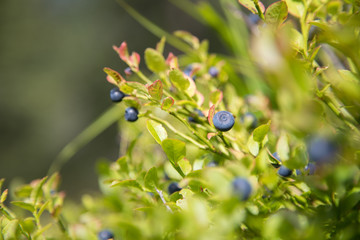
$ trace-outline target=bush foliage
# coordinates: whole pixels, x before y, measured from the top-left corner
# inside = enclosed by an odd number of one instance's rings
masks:
[[[179,31],[169,34],[140,15],[123,1],[119,0],[120,4],[143,25],[159,37],[163,36],[155,47],[146,49],[143,55],[130,51],[132,45],[125,42],[112,48],[128,66],[124,74],[110,68],[104,68],[108,81],[126,95],[102,117],[77,140],[76,144],[80,145],[115,121],[119,122],[120,156],[116,161],[100,161],[97,166],[102,196],[84,195],[81,206],[70,203],[63,205],[65,193],[58,191],[59,174],[55,173],[13,190],[11,203],[5,204],[9,190],[2,191],[0,203],[1,239],[98,239],[98,233],[106,229],[111,232],[102,232],[119,239],[360,239],[360,201],[359,169],[360,157],[359,107],[360,97],[360,29],[359,0],[289,0],[275,2],[266,7],[259,0],[220,0],[218,9],[205,0],[195,3],[187,0],[171,1],[202,23],[208,25],[217,32],[228,55],[208,53],[209,42],[198,38],[185,31]],[[235,125],[228,131],[221,132],[214,127],[213,116],[219,111],[228,111],[235,119]],[[139,111],[134,122],[124,120],[124,112],[129,106]],[[66,151],[50,172],[54,172],[72,154]],[[183,54],[164,53],[165,43],[181,50]],[[145,62],[147,70],[140,70],[140,62]]]

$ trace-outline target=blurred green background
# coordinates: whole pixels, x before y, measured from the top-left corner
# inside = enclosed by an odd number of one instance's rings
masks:
[[[125,67],[113,50],[112,45],[118,45],[124,40],[128,42],[130,51],[134,50],[142,55],[146,47],[154,47],[158,39],[141,26],[116,4],[116,0],[35,0],[31,1],[13,0],[0,0],[0,7],[0,137],[0,177],[7,179],[7,185],[16,177],[26,182],[46,175],[48,168],[60,150],[112,104],[109,98],[109,92],[111,85],[106,82],[102,68],[106,66],[122,71]],[[97,189],[97,180],[95,166],[97,160],[104,157],[114,161],[117,157],[118,146],[116,125],[114,125],[81,150],[61,169],[62,181],[62,190],[66,191],[69,198],[78,198],[81,194]],[[211,31],[198,23],[166,0],[150,1],[144,0],[128,1],[142,14],[170,32],[180,29],[189,31],[201,39],[205,38],[212,39]],[[217,41],[211,40],[211,51],[216,51]]]

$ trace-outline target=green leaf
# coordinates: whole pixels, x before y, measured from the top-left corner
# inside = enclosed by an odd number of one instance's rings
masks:
[[[33,204],[28,203],[20,201],[12,201],[11,204],[12,204],[19,207],[29,211],[32,212],[36,211],[35,210],[34,206],[33,205]]]
[[[254,141],[261,143],[264,139],[268,132],[270,128],[271,121],[270,121],[266,124],[264,124],[256,128],[253,132],[253,137]]]
[[[127,180],[116,180],[112,181],[112,184],[111,182],[110,187],[131,187],[136,188],[142,190],[143,190],[143,189],[139,183],[135,180],[131,179]]]
[[[42,188],[48,178],[47,176],[45,177],[38,181],[38,182],[34,188],[33,189],[31,193],[31,198],[32,198],[34,202],[34,206],[36,204],[38,199],[43,193],[43,192]]]
[[[161,145],[166,155],[170,161],[171,163],[175,164],[180,160],[184,158],[186,154],[186,146],[184,142],[177,139],[174,139],[168,138],[163,141],[162,141]]]
[[[190,33],[186,31],[178,30],[179,31],[175,31],[174,34],[177,38],[178,37],[189,44],[193,49],[198,49],[200,44],[198,38],[194,36]]]
[[[145,187],[150,190],[154,192],[158,185],[158,180],[157,171],[156,167],[152,167],[146,174],[144,180]]]
[[[140,110],[141,106],[141,105],[137,98],[136,97],[128,96],[122,99],[124,100],[122,100],[125,104],[125,105],[129,107],[133,107],[137,109],[138,110]]]
[[[123,156],[121,157],[116,161],[119,167],[120,167],[120,171],[128,173],[128,167],[127,160],[127,156]]]
[[[278,1],[270,5],[267,9],[265,13],[265,22],[269,24],[279,25],[286,20],[288,13],[287,5],[286,2],[282,1]]]
[[[37,214],[38,214],[39,218],[41,216],[44,211],[44,209],[45,211],[50,202],[50,200],[48,200],[43,204],[42,205],[39,210]]]
[[[223,92],[219,90],[216,90],[210,93],[210,101],[212,105],[216,105],[217,106],[222,100],[223,96]]]
[[[298,0],[285,0],[286,4],[287,4],[289,13],[294,16],[300,18],[303,16],[305,8],[303,2],[304,1]]]
[[[185,175],[189,174],[192,170],[192,167],[188,159],[184,158],[182,159],[179,161],[178,160],[178,164]]]
[[[164,98],[161,105],[161,109],[166,111],[170,109],[173,105],[174,103],[174,99],[171,97],[168,97]]]
[[[166,38],[164,35],[163,38],[162,36],[160,40],[157,44],[156,47],[156,51],[157,51],[162,54],[163,54],[165,44],[166,40]]]
[[[116,71],[110,68],[106,67],[103,70],[106,74],[118,84],[122,83],[120,82],[125,82],[125,79]]]
[[[255,14],[259,13],[258,12],[255,5],[253,0],[238,0],[241,5],[242,5],[250,11]],[[258,2],[258,3],[262,12],[266,11],[265,10],[265,8],[263,4],[259,1]]]
[[[276,148],[277,153],[278,153],[281,160],[285,161],[289,159],[289,155],[290,151],[289,146],[287,134],[284,132],[283,131],[277,143]]]
[[[145,85],[138,82],[126,82],[126,84],[124,85],[126,85],[132,88],[132,89],[136,89],[137,91],[138,92],[146,95],[148,94],[148,90],[146,86]]]
[[[161,144],[161,142],[167,138],[167,133],[164,127],[159,123],[152,120],[148,120],[147,123],[147,128],[150,133],[156,141],[157,143]]]
[[[152,83],[152,84],[147,87],[148,92],[152,98],[156,99],[157,100],[161,100],[161,99],[163,95],[163,85],[161,81],[162,80],[157,80]]]
[[[250,153],[254,156],[257,156],[259,152],[260,148],[260,146],[259,142],[255,141],[254,140],[253,135],[251,135],[248,140],[247,145],[248,148]]]
[[[177,88],[180,90],[184,91],[188,89],[190,85],[190,83],[189,81],[179,69],[174,69],[170,71],[169,76],[170,80],[175,86]]]
[[[33,187],[29,185],[25,185],[21,186],[19,188],[15,189],[15,196],[19,198],[26,198],[30,197],[31,193],[33,189]]]
[[[1,191],[3,183],[4,183],[5,179],[3,178],[1,178],[0,181],[0,191]]]
[[[156,50],[151,48],[147,48],[145,51],[145,61],[148,68],[150,70],[153,72],[158,73],[165,71],[167,68],[167,66],[164,58],[162,54]]]
[[[291,169],[300,169],[304,167],[308,162],[308,154],[305,146],[303,145],[298,145],[297,148],[296,146],[292,152],[291,156],[288,160],[284,161],[283,160],[284,165]]]
[[[8,189],[5,189],[2,193],[0,199],[0,203],[3,203],[6,199],[8,195]]]

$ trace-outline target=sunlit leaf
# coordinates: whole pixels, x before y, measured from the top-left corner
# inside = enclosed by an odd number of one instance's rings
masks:
[[[152,120],[148,120],[147,123],[147,128],[150,133],[156,141],[157,143],[161,144],[161,142],[167,138],[167,133],[164,127],[159,123]]]

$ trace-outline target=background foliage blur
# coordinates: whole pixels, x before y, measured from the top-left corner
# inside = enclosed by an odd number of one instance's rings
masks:
[[[0,0],[0,7],[0,176],[7,179],[7,184],[16,178],[28,183],[31,179],[43,177],[59,151],[108,107],[112,104],[108,96],[111,86],[107,85],[102,69],[105,65],[120,70],[125,67],[113,50],[111,45],[117,45],[124,41],[130,42],[133,49],[142,54],[146,47],[154,45],[159,40],[137,23],[117,5],[116,1],[84,0],[35,0],[31,1],[11,0]],[[62,187],[71,198],[98,187],[95,169],[95,162],[102,157],[113,159],[117,157],[118,147],[116,139],[116,127],[112,126],[74,156],[74,158],[62,168]],[[180,29],[190,31],[201,39],[206,38],[211,39],[211,51],[216,51],[218,42],[212,38],[210,31],[199,24],[166,0],[152,1],[139,0],[130,2],[139,12],[170,32]]]

